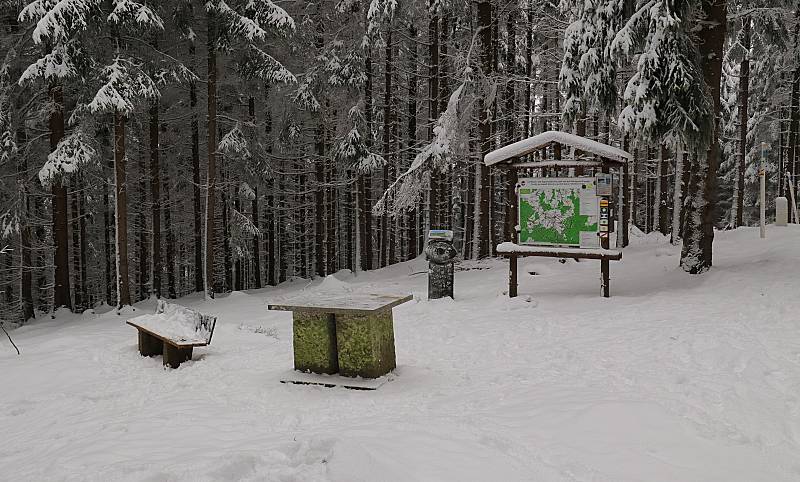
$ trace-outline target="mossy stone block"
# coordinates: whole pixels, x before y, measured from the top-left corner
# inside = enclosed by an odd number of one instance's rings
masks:
[[[391,372],[396,366],[392,313],[390,309],[385,311],[371,314],[338,314],[336,320],[336,336],[338,351],[338,358],[340,375],[353,377],[358,376],[365,378],[377,378]]]
[[[334,314],[305,312],[296,310],[293,314],[293,334],[294,366],[296,370],[307,372],[330,374],[338,372],[336,333]]]

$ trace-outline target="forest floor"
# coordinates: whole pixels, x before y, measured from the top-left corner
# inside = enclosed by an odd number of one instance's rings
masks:
[[[229,294],[207,303],[195,295],[179,302],[219,317],[211,347],[195,349],[194,359],[175,370],[162,370],[160,358],[142,358],[136,351],[136,331],[114,312],[46,317],[11,332],[23,355],[18,357],[6,339],[0,340],[0,479],[23,481],[66,480],[200,481],[205,480],[332,481],[800,481],[800,229],[769,227],[766,241],[752,227],[717,234],[714,270],[695,277],[678,269],[679,250],[657,237],[637,238],[620,263],[612,263],[612,299],[599,297],[599,263],[528,258],[521,263],[520,298],[506,298],[507,264],[499,260],[462,263],[456,274],[456,300],[426,301],[426,262],[421,259],[353,277],[348,272],[312,282],[298,280],[273,288]],[[267,311],[267,304],[298,294],[301,290],[347,290],[414,294],[415,300],[394,309],[397,367],[394,379],[374,392],[278,383],[292,366],[291,313]],[[154,300],[137,304],[136,315],[153,311]]]

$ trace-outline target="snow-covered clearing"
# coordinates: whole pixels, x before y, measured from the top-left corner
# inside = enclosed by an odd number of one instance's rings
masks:
[[[599,261],[521,260],[519,299],[505,298],[507,271],[504,262],[464,263],[456,275],[456,300],[425,301],[425,262],[418,260],[375,272],[309,282],[297,281],[272,289],[232,294],[207,303],[194,296],[179,302],[219,318],[211,347],[196,349],[194,359],[175,370],[162,370],[161,358],[141,358],[136,351],[136,331],[114,313],[70,315],[40,321],[11,332],[24,354],[17,356],[7,340],[0,341],[0,480],[85,480],[466,481],[800,481],[800,283],[800,229],[770,227],[767,240],[759,240],[757,228],[717,234],[713,272],[689,277],[677,268],[678,249],[651,238],[625,250],[624,260],[612,266],[612,299],[599,297]],[[374,392],[279,384],[278,380],[292,365],[290,313],[267,311],[266,305],[298,294],[301,289],[413,292],[416,299],[394,309],[398,368],[395,379]],[[136,315],[155,309],[155,301],[139,304]]]

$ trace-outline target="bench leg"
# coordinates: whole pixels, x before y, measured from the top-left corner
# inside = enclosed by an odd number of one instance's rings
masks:
[[[163,354],[163,342],[159,339],[149,334],[139,330],[138,335],[138,347],[141,355],[150,357]]]
[[[337,356],[336,322],[333,314],[294,311],[293,316],[293,334],[294,368],[299,371],[326,374],[333,374],[339,371]]]
[[[177,347],[163,341],[163,365],[173,368],[178,368],[183,361],[191,360],[192,357],[193,347]]]
[[[336,337],[338,349],[338,361],[340,374],[344,376],[368,378],[378,378],[392,371],[396,366],[392,310],[366,315],[336,315]]]

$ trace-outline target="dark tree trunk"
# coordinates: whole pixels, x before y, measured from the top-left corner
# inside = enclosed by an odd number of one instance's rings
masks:
[[[712,266],[713,258],[712,252],[714,235],[714,222],[717,192],[717,171],[719,163],[720,149],[718,135],[718,117],[720,106],[720,85],[724,44],[726,32],[726,0],[711,0],[702,4],[706,22],[698,34],[704,79],[713,102],[713,114],[712,131],[709,137],[710,144],[705,156],[698,156],[697,162],[692,171],[688,188],[688,200],[684,240],[681,256],[681,265],[684,270],[693,274],[704,272]]]
[[[369,173],[363,173],[362,178],[362,186],[360,199],[362,204],[361,209],[363,216],[363,225],[361,232],[363,239],[363,243],[361,243],[362,255],[362,269],[368,270],[373,268],[372,231],[371,176]],[[365,122],[366,128],[365,139],[365,143],[368,149],[371,149],[373,144],[372,133],[372,114],[373,116],[372,89],[373,75],[372,68],[371,51],[368,51],[365,61],[365,72],[366,78],[364,99],[365,97]]]
[[[432,12],[429,20],[428,31],[428,57],[429,61],[428,82],[428,140],[432,141],[434,136],[433,129],[439,116],[439,78],[440,74],[439,63],[439,19],[438,12]],[[430,182],[428,206],[428,228],[441,228],[440,191],[440,176],[434,169],[430,174]],[[429,0],[429,4],[434,4],[433,0]]]
[[[146,210],[148,193],[147,170],[145,157],[142,152],[138,157],[139,176],[138,189],[138,195],[139,201],[138,205],[137,222],[134,228],[138,233],[138,253],[136,257],[138,262],[138,298],[134,297],[134,301],[146,299],[149,295],[147,287],[149,280],[150,263],[148,262],[148,258],[147,219],[147,214]]]
[[[109,201],[109,185],[114,171],[113,160],[107,156],[108,161],[103,166],[103,186],[102,195],[103,203],[104,237],[105,271],[105,287],[106,291],[105,298],[106,303],[110,306],[114,303],[113,295],[114,291],[116,275],[116,263],[112,261],[114,251],[111,240],[111,232],[115,223],[115,216]],[[103,153],[106,154],[106,149],[109,143],[109,131],[106,127],[102,132]],[[111,170],[111,175],[105,170]]]
[[[177,297],[175,273],[175,264],[176,256],[174,228],[171,221],[171,210],[169,170],[165,168],[163,174],[164,198],[164,203],[162,207],[166,233],[166,260],[164,267],[167,275],[168,291],[168,298],[173,299]]]
[[[413,162],[417,144],[416,132],[417,128],[417,88],[418,80],[417,61],[418,57],[417,52],[417,29],[412,23],[409,27],[409,36],[411,41],[408,47],[409,62],[408,67],[409,71],[408,96],[408,101],[407,105],[408,113],[408,143],[410,162]],[[409,228],[408,232],[409,242],[408,259],[413,259],[420,253],[417,241],[418,237],[418,222],[419,208],[415,208],[409,212],[408,216],[409,220]]]
[[[20,261],[20,297],[21,320],[25,322],[35,317],[33,297],[32,274],[33,263],[32,254],[33,231],[31,225],[31,204],[29,196],[29,186],[27,172],[27,156],[22,154],[18,156],[17,173],[17,180],[21,191],[20,195],[24,219],[19,231],[21,256]],[[17,129],[17,146],[24,146],[27,142],[27,133],[24,123],[19,123]]]
[[[516,138],[516,124],[515,97],[516,51],[516,11],[512,10],[507,20],[508,49],[505,63],[509,80],[506,84],[505,95],[505,102],[506,130],[507,142],[513,142]],[[517,223],[516,209],[516,193],[517,173],[516,169],[508,169],[506,179],[506,194],[504,219],[505,223],[505,241],[516,242],[516,236],[515,227]]]
[[[480,186],[480,201],[477,238],[478,242],[478,248],[477,257],[481,258],[488,257],[490,253],[490,199],[490,182],[489,169],[482,161],[485,156],[491,149],[491,129],[490,106],[486,104],[487,100],[485,96],[481,100],[481,105],[479,117],[479,134],[481,158],[479,164]],[[492,74],[492,7],[489,1],[480,1],[477,9],[479,34],[481,45],[481,65],[484,77]]]
[[[275,192],[279,185],[276,179],[283,179],[283,174],[273,171],[270,183],[270,189],[267,195],[266,220],[266,255],[267,285],[274,286],[277,284],[276,279],[276,251],[278,251],[278,259],[282,261],[283,257],[284,242],[281,237],[281,214],[277,209],[275,202],[276,196]],[[268,155],[272,154],[273,145],[272,138],[272,114],[269,99],[269,90],[265,85],[265,135],[266,151]],[[283,195],[281,194],[281,208],[283,208]],[[281,181],[280,186],[280,190],[283,191],[283,185]]]
[[[53,226],[54,256],[54,277],[53,306],[54,310],[63,307],[73,309],[70,286],[68,243],[67,190],[60,175],[52,180],[51,189],[53,200]],[[63,90],[60,84],[54,83],[49,90],[50,100],[53,105],[49,115],[50,145],[51,152],[55,150],[64,135],[64,109]]]
[[[207,182],[205,228],[205,253],[204,270],[205,291],[213,297],[215,283],[214,274],[214,245],[215,201],[217,168],[216,164],[217,142],[217,60],[216,21],[213,10],[207,10],[208,35],[207,80],[208,102],[207,111],[208,160],[207,167]]]
[[[116,248],[117,282],[117,308],[131,305],[129,282],[128,249],[128,241],[127,230],[128,226],[126,170],[125,128],[126,118],[121,112],[115,110],[114,117],[114,170],[115,174]]]
[[[739,154],[737,176],[737,190],[735,227],[743,226],[744,189],[745,185],[744,181],[746,165],[747,139],[747,130],[749,118],[748,111],[750,65],[749,60],[751,19],[747,16],[743,21],[742,45],[745,50],[745,54],[741,61],[740,67],[739,88],[739,115],[740,119],[739,140]]]
[[[72,175],[72,184],[73,190],[71,198],[72,249],[72,264],[74,281],[73,282],[74,289],[73,293],[74,299],[74,310],[79,313],[85,309],[83,295],[84,291],[82,286],[80,277],[81,269],[81,249],[80,228],[79,201],[81,194],[81,190],[77,178],[77,174]]]
[[[193,208],[194,230],[193,234],[194,244],[194,271],[195,291],[198,292],[204,291],[203,278],[204,255],[203,254],[203,222],[201,194],[201,184],[199,142],[199,132],[197,87],[195,81],[190,81],[189,87],[191,116],[191,142],[193,185]],[[190,46],[190,55],[194,60],[195,50],[193,42]]]
[[[392,117],[393,113],[392,104],[393,55],[392,34],[392,26],[389,24],[385,49],[384,80],[384,104],[383,127],[383,155],[386,162],[383,167],[383,191],[385,192],[389,186],[389,164],[393,162],[391,139],[392,135]],[[389,244],[389,229],[388,220],[389,216],[386,209],[381,215],[380,226],[380,243],[379,262],[381,267],[387,266],[388,262],[388,254],[391,247]]]
[[[163,262],[161,254],[161,200],[160,185],[161,187],[159,156],[159,103],[157,100],[151,105],[150,112],[150,123],[149,127],[150,143],[150,167],[151,195],[152,209],[151,213],[152,233],[152,270],[153,274],[152,285],[152,291],[159,299],[161,296],[161,279],[163,268]]]

